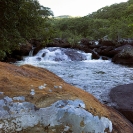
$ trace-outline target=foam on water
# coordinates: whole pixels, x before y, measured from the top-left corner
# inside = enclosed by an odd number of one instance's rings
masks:
[[[76,61],[89,60],[91,59],[91,55],[90,53],[86,53],[76,50],[68,48],[67,49],[63,48],[53,47],[55,48],[46,48],[39,51],[37,55],[32,57],[28,57],[24,59],[26,64],[27,61],[27,63],[30,62],[34,62],[34,63],[39,61],[43,62],[41,61]]]
[[[104,102],[105,101],[107,103],[108,102],[110,104],[110,100],[108,95],[111,89],[112,88],[123,84],[133,83],[133,68],[126,67],[121,65],[117,65],[113,63],[110,60],[91,60],[91,54],[88,53],[87,55],[86,53],[80,51],[76,51],[76,50],[70,52],[70,49],[61,49],[61,48],[47,48],[40,51],[39,51],[39,53],[35,56],[34,57],[28,57],[24,60],[19,62],[17,62],[17,65],[28,64],[45,68],[55,73],[56,74],[67,82],[82,89],[94,95],[96,98],[98,98],[101,102]],[[68,59],[68,60],[62,60],[62,61],[53,60],[53,57],[49,57],[50,60],[47,60],[48,58],[42,58],[42,53],[47,57],[47,53],[48,55],[51,55],[51,52],[52,52],[52,55],[54,55],[55,57],[54,58],[56,58],[55,54],[57,52],[57,53],[61,53],[59,57],[62,55],[63,59],[64,59],[64,57],[63,57],[65,53],[65,56],[67,56],[65,59]],[[77,55],[79,56],[82,55],[82,58],[78,58]],[[70,59],[75,59],[77,57],[78,59],[76,60],[69,60]],[[76,55],[76,57],[72,55],[72,53]],[[79,54],[77,54],[77,55],[75,53],[83,53],[79,55]],[[39,56],[41,58],[41,60],[38,59]],[[84,59],[79,61],[79,59]],[[44,53],[46,53],[45,55]],[[71,54],[70,56],[69,54]]]

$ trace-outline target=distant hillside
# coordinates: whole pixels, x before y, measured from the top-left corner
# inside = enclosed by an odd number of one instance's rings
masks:
[[[71,18],[73,16],[67,15],[63,15],[55,17],[56,18]]]
[[[102,38],[106,36],[109,40],[114,40],[118,39],[119,40],[122,38],[133,38],[133,0],[128,0],[127,2],[123,2],[118,4],[114,4],[110,6],[105,6],[93,13],[83,17],[72,17],[65,15],[67,16],[60,16],[61,19],[57,19],[55,22],[55,27],[58,31],[58,35],[56,36],[60,36],[62,38],[66,38],[72,42],[74,42],[80,38],[88,38],[91,40],[96,40]]]
[[[88,17],[96,19],[119,19],[123,17],[128,17],[132,15],[133,17],[133,0],[129,0],[128,2],[123,2],[118,4],[114,4],[110,6],[106,6],[100,9],[95,12],[92,12],[94,13],[88,15]]]

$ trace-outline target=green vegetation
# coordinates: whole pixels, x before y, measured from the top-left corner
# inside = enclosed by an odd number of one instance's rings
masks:
[[[133,38],[133,0],[128,0],[128,2],[124,2],[119,4],[112,4],[114,5],[104,7],[84,17],[74,18],[67,15],[55,18],[48,18],[53,15],[53,14],[50,8],[41,6],[37,0],[0,0],[0,15],[1,19],[0,24],[1,25],[0,30],[0,60],[2,60],[6,55],[11,53],[14,49],[19,49],[20,44],[24,43],[32,38],[40,40],[43,45],[47,44],[51,39],[56,38],[61,38],[66,39],[73,45],[77,44],[77,42],[83,38],[87,38],[91,40],[101,39],[105,36],[112,40],[123,38]]]
[[[70,18],[56,19],[55,22],[55,28],[60,31],[58,36],[60,36],[60,32],[63,36],[64,33],[67,34],[69,39],[69,35],[73,34],[73,36],[79,36],[82,38],[95,39],[93,40],[102,38],[107,35],[108,39],[113,40],[123,38],[132,38],[133,36],[133,0],[129,0],[128,2],[124,2],[119,4],[112,4],[114,5],[104,7],[100,9],[93,13],[81,18]]]
[[[49,38],[51,30],[50,23],[48,23],[48,16],[53,15],[52,11],[49,8],[41,6],[38,2],[37,0],[0,0],[0,15],[1,19],[0,24],[1,28],[0,26],[0,59],[3,59],[6,55],[7,53],[11,53],[14,49],[18,49],[19,48],[19,44],[25,42],[25,41],[30,39],[33,38],[45,40],[48,38]],[[46,28],[49,27],[49,29]]]

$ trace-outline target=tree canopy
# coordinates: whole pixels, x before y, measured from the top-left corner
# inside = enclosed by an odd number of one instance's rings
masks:
[[[91,39],[100,39],[105,36],[108,36],[109,39],[128,38],[132,38],[133,36],[133,0],[129,0],[128,2],[123,2],[119,4],[114,4],[110,6],[107,6],[103,7],[95,12],[91,13],[93,14],[88,14],[88,15],[81,18],[70,18],[56,19],[56,23],[55,27],[62,32],[66,32],[71,33],[76,35],[80,35],[83,37]]]
[[[0,40],[0,56],[1,60],[6,54],[7,53],[11,53],[11,51],[17,48],[19,48],[19,44],[25,41],[26,40],[33,38],[40,38],[38,39],[44,38],[48,38],[48,37],[45,32],[44,33],[46,27],[50,24],[47,23],[48,17],[48,16],[53,15],[53,12],[49,9],[51,8],[41,6],[37,0],[0,0],[0,15],[1,19],[0,24],[1,25],[0,30],[0,35],[1,33]]]

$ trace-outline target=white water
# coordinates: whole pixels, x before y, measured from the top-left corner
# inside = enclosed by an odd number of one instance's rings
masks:
[[[30,64],[36,66],[45,68],[53,72],[63,79],[67,82],[80,88],[92,94],[102,102],[110,103],[108,94],[113,87],[124,84],[133,83],[133,68],[131,68],[120,65],[113,64],[111,61],[97,60],[91,60],[91,54],[87,54],[80,51],[72,50],[68,49],[54,48],[48,48],[41,50],[36,56],[32,57],[26,57],[23,61],[17,62],[17,65],[28,64]]]

